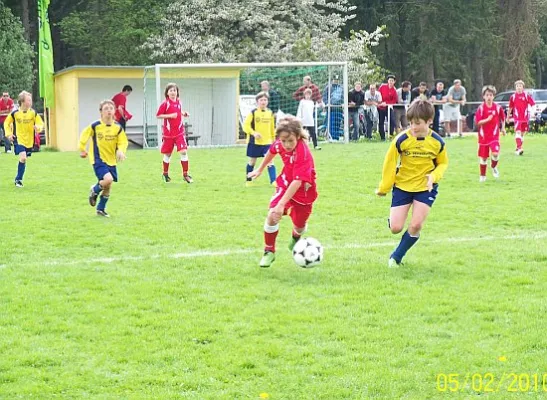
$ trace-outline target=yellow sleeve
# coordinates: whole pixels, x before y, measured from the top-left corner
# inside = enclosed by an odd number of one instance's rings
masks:
[[[35,117],[35,125],[38,129],[41,132],[45,125],[42,119],[39,114],[36,114]]]
[[[435,183],[439,182],[442,178],[448,166],[448,157],[446,147],[446,145],[441,152],[437,155],[436,162],[437,163],[436,167],[432,173],[432,174],[434,178],[434,183]]]
[[[252,121],[253,117],[253,112],[250,112],[245,119],[244,123],[243,130],[246,134],[250,136],[253,132],[254,131],[251,126]]]
[[[4,122],[4,127],[5,135],[8,137],[13,135],[13,126],[14,120],[12,115],[13,114],[9,113]]]
[[[128,146],[128,141],[127,136],[124,130],[122,128],[120,132],[118,135],[117,145],[117,149],[123,151],[121,152],[126,153]]]
[[[273,112],[272,114],[272,121],[270,125],[271,125],[271,130],[270,134],[271,138],[271,142],[272,144],[275,140],[275,120]]]
[[[82,151],[86,151],[87,142],[88,142],[91,137],[93,133],[93,129],[92,129],[91,125],[90,125],[83,130],[80,136],[79,145],[79,150]]]
[[[397,163],[399,155],[398,151],[396,147],[396,142],[397,141],[393,140],[390,145],[385,157],[383,167],[382,178],[379,185],[378,192],[383,194],[387,194],[392,188],[395,182]]]

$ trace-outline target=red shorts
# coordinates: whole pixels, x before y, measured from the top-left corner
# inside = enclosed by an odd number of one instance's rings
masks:
[[[516,121],[514,125],[515,133],[516,131],[523,132],[528,132],[529,130],[529,125],[528,121]]]
[[[182,151],[187,149],[187,144],[186,140],[185,135],[180,135],[173,138],[163,138],[162,142],[161,153],[164,154],[171,154],[175,146],[176,146],[178,152]]]
[[[290,216],[294,226],[297,228],[304,228],[312,212],[313,204],[301,204],[291,200],[286,204],[284,211],[284,215],[288,215]],[[286,190],[285,188],[280,188],[278,187],[276,192],[272,198],[270,202],[270,209],[274,208],[278,204],[280,200],[283,196]]]
[[[499,153],[500,149],[500,145],[499,141],[494,141],[487,144],[479,144],[478,152],[478,156],[481,158],[485,159],[489,158],[490,154],[490,152],[495,153]]]

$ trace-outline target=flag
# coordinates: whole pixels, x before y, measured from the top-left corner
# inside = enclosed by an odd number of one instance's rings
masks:
[[[53,76],[54,72],[53,51],[50,26],[49,22],[48,11],[50,0],[38,0],[37,4],[39,25],[39,89],[40,95],[44,100],[44,106],[50,108],[54,106],[54,80]]]

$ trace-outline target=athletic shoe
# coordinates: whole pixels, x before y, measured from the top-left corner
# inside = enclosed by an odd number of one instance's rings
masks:
[[[188,183],[190,184],[193,183],[193,180],[191,176],[189,175],[184,175],[183,177],[183,181],[184,180]]]
[[[8,154],[12,153],[12,150],[9,150],[5,152]]]
[[[322,147],[318,146],[313,149],[317,150],[321,150],[321,148]]]
[[[291,252],[294,248],[294,247],[296,244],[300,239],[300,238],[297,239],[291,236],[291,239],[288,246],[288,248]]]
[[[398,268],[404,265],[403,264],[402,262],[397,262],[394,258],[390,258],[388,262],[388,268]]]
[[[493,177],[497,179],[500,176],[499,171],[497,167],[493,168],[492,171]]]
[[[271,266],[275,259],[275,253],[274,253],[270,251],[266,251],[260,261],[260,262],[259,266],[263,268],[267,268]]]
[[[104,210],[97,210],[96,213],[99,216],[106,217],[104,218],[108,218],[111,216]]]
[[[246,181],[246,187],[250,187],[254,186],[254,182],[252,180],[250,181]]]
[[[481,183],[486,181],[486,176],[480,176],[479,181]]]
[[[167,183],[171,181],[171,179],[168,174],[163,174],[163,180]]]
[[[521,156],[523,155],[523,150],[521,149],[518,151],[518,155]]]
[[[15,180],[15,186],[18,187],[22,188],[24,186],[22,181],[20,180]]]
[[[97,202],[98,195],[95,191],[94,193],[94,185],[92,185],[90,189],[89,200],[89,204],[93,207],[95,207]]]

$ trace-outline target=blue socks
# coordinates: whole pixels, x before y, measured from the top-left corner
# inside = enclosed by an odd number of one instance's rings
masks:
[[[23,163],[19,162],[18,164],[18,168],[17,175],[15,179],[18,180],[22,180],[23,178],[24,172],[25,174],[26,163]]]
[[[270,180],[270,184],[274,182],[276,179],[276,170],[275,165],[269,165],[268,168],[268,172]]]
[[[93,188],[93,192],[97,194],[99,194],[102,190],[102,188],[98,182]]]
[[[99,202],[97,206],[97,210],[105,211],[106,204],[109,198],[109,196],[100,195]]]
[[[397,263],[400,263],[402,259],[406,254],[409,249],[419,240],[419,236],[414,237],[409,234],[408,229],[403,235],[400,242],[398,246],[392,254],[391,257],[397,261]]]
[[[247,164],[246,167],[246,180],[248,181],[252,181],[252,179],[247,177],[248,174],[253,171],[254,168],[255,167],[249,164]]]

